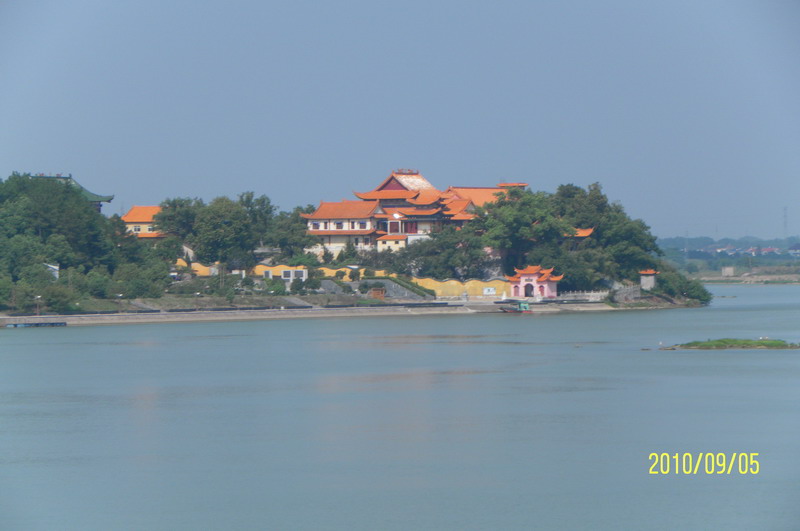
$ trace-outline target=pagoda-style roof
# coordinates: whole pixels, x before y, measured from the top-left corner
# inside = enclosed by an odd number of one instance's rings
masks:
[[[431,183],[416,170],[402,169],[394,170],[373,191],[354,194],[361,199],[410,199],[416,197],[418,192],[427,191],[433,191],[439,193]]]
[[[301,217],[308,219],[361,219],[371,217],[378,207],[378,201],[366,201],[344,200],[339,202],[320,202],[319,206],[315,212],[311,214],[301,214]]]
[[[37,174],[32,176],[34,178],[41,178],[54,179],[69,186],[75,187],[87,201],[95,203],[106,202],[111,202],[115,195],[101,195],[93,193],[86,189],[73,179],[72,174],[65,176],[61,174],[51,175]]]
[[[442,194],[439,190],[431,188],[432,189],[428,189],[420,190],[418,194],[414,197],[408,200],[409,203],[422,206],[429,205],[439,202],[442,198]]]
[[[645,269],[647,270],[643,270],[639,271],[639,274],[642,275],[656,275],[660,273],[660,272],[653,269]]]
[[[378,191],[362,192],[364,193],[354,192],[355,196],[361,199],[366,200],[395,199],[403,199],[410,200],[419,195],[419,191],[409,190],[376,190]]]
[[[564,275],[552,275],[554,268],[545,269],[539,265],[535,266],[527,266],[522,269],[515,268],[516,275],[505,277],[511,282],[519,282],[523,275],[538,275],[537,281],[540,282],[549,281],[556,282],[563,279]]]

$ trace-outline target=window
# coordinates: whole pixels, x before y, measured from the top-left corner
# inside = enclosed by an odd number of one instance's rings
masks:
[[[323,222],[322,224],[322,228],[323,230],[327,230],[328,228],[328,222]]]
[[[287,280],[292,278],[292,271],[290,270],[284,270],[282,273],[282,278]]]
[[[350,223],[350,229],[353,230],[356,228],[356,222],[352,221]]]
[[[343,229],[343,222],[336,222],[335,227],[338,231],[339,230]]]
[[[355,238],[354,239],[354,245],[358,246],[359,244],[359,238],[357,237]]]
[[[392,221],[390,222],[389,223],[389,233],[399,233],[400,231],[400,222],[396,221]]]
[[[153,226],[151,225],[149,226],[147,226],[147,232],[153,232],[155,231]]]
[[[137,225],[133,227],[133,232],[137,233],[141,232],[141,226]]]
[[[367,229],[367,222],[363,221],[362,221],[360,222],[359,223],[359,228],[362,229]]]
[[[370,239],[369,237],[365,237],[363,241],[364,245],[369,245],[370,243]]]
[[[313,222],[312,225],[312,230],[319,230],[320,226],[319,222]]]

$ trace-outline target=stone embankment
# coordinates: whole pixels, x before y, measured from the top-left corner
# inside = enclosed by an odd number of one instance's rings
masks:
[[[46,323],[65,322],[70,326],[116,324],[139,324],[191,322],[265,320],[296,318],[328,318],[351,317],[393,316],[448,314],[471,314],[476,312],[472,309],[460,306],[449,306],[419,307],[412,306],[366,307],[358,307],[327,309],[323,308],[252,310],[245,310],[218,312],[210,311],[198,311],[175,313],[161,312],[157,313],[133,313],[21,316],[0,316],[0,327],[24,323]]]

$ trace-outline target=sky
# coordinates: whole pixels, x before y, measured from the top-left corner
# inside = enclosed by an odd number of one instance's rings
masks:
[[[633,217],[643,219],[657,236],[776,237],[800,233],[800,1],[492,1],[300,1],[4,0],[0,2],[0,179],[16,172],[72,174],[86,189],[116,196],[103,212],[121,214],[134,205],[158,204],[167,197],[234,197],[245,190],[266,195],[281,208],[354,198],[352,191],[370,191],[396,168],[416,168],[436,186],[492,186],[500,182],[527,182],[533,190],[552,192],[561,184],[587,185],[596,182]]]

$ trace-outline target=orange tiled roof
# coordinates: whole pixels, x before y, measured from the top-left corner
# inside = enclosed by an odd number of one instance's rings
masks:
[[[582,228],[574,228],[575,233],[574,235],[570,234],[564,234],[565,237],[569,237],[584,238],[590,236],[593,232],[595,228],[580,229]]]
[[[437,207],[425,209],[413,208],[405,208],[401,207],[394,209],[398,212],[406,216],[424,216],[433,215],[440,212],[441,208]],[[387,211],[392,209],[386,209]]]
[[[421,193],[413,190],[372,190],[374,191],[360,193],[358,192],[354,192],[355,196],[361,199],[368,200],[391,199],[406,199],[410,201]]]
[[[519,182],[517,183],[499,183],[497,186],[501,188],[511,188],[524,187],[528,186],[528,183],[525,183]]]
[[[468,199],[450,199],[446,204],[446,208],[445,213],[449,215],[456,214],[462,212],[470,205],[471,201]]]
[[[504,189],[497,187],[460,187],[450,186],[446,192],[450,192],[458,198],[471,200],[476,206],[482,206],[488,203],[495,202],[497,198],[495,194],[504,192]]]
[[[639,270],[639,274],[644,275],[654,275],[659,274],[659,272],[653,269],[648,269],[640,271]]]
[[[138,206],[134,205],[121,219],[126,223],[152,223],[155,215],[161,211],[161,206]]]
[[[166,237],[166,234],[158,232],[141,232],[137,233],[132,233],[134,234],[139,238],[159,238]]]
[[[426,189],[420,190],[418,195],[410,200],[409,198],[409,203],[417,205],[429,205],[435,203],[441,199],[441,192],[435,188]]]
[[[380,190],[387,185],[390,181],[394,180],[396,181],[407,190],[413,190],[434,189],[433,185],[424,177],[419,172],[415,170],[398,169],[393,171],[383,182],[376,187],[376,191]]]
[[[399,220],[405,219],[405,216],[401,213],[399,208],[388,207],[383,209],[384,214],[376,214],[374,217],[382,219]]]
[[[354,219],[367,218],[371,217],[378,205],[378,201],[363,201],[346,200],[339,202],[320,202],[319,206],[315,212],[311,214],[301,214],[301,216],[307,219]]]
[[[542,271],[542,267],[539,265],[535,266],[527,266],[523,269],[519,269],[515,268],[515,272],[518,274],[534,274],[538,272]]]
[[[466,221],[474,219],[475,215],[470,213],[463,212],[452,215],[450,218],[451,220],[462,221]]]
[[[381,236],[376,240],[381,241],[403,241],[407,239],[407,236],[405,235],[391,234],[393,235],[387,235]]]
[[[564,275],[552,275],[554,268],[544,269],[540,266],[528,266],[523,269],[515,269],[516,274],[512,276],[506,276],[507,279],[512,282],[519,281],[522,275],[530,275],[539,274],[538,282],[549,281],[557,282],[563,279]]]

